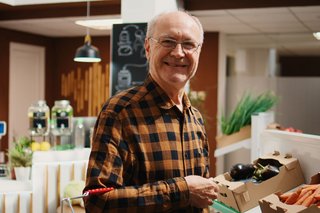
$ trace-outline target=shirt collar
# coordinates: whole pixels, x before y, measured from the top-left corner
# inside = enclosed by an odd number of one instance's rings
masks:
[[[166,93],[151,76],[149,73],[144,83],[145,87],[150,94],[152,95],[159,107],[163,108],[164,109],[169,109],[175,106],[175,104]],[[191,107],[191,103],[186,93],[184,93],[183,98],[183,102],[184,108],[189,108]]]

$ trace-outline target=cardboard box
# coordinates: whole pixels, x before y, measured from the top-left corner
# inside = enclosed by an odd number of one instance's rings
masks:
[[[251,136],[251,126],[249,125],[240,129],[240,131],[230,135],[223,135],[216,137],[217,147],[218,148],[224,147],[240,141],[246,139],[250,138]]]
[[[307,207],[300,205],[289,205],[282,202],[280,200],[276,194],[271,194],[259,200],[259,202],[260,208],[263,213],[310,213],[320,213],[320,208],[314,205]],[[310,184],[316,184],[320,183],[320,173],[318,173],[311,178]]]
[[[273,193],[281,191],[281,192],[285,192],[298,186],[304,183],[304,179],[299,162],[297,159],[287,155],[281,155],[275,152],[274,154],[270,154],[259,159],[274,159],[283,165],[279,170],[279,174],[271,178],[260,183],[255,183],[250,181],[246,182],[238,181],[233,181],[229,173],[222,174],[214,178],[214,181],[218,184],[219,188],[219,193],[217,199],[221,202],[230,207],[240,212],[244,212],[259,205],[259,200],[264,197]]]

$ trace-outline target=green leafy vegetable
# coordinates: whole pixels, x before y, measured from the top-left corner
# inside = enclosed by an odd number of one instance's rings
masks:
[[[266,112],[267,111],[273,107],[277,101],[277,97],[271,92],[270,91],[261,94],[255,98],[248,94],[246,94],[242,97],[232,114],[228,117],[222,116],[221,119],[221,129],[223,134],[225,135],[229,135],[239,131],[242,127],[246,126],[251,124],[251,115],[262,112]]]

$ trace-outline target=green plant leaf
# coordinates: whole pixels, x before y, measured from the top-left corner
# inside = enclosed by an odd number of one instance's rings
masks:
[[[221,120],[220,122],[222,133],[226,135],[229,135],[239,131],[243,127],[251,124],[251,116],[256,113],[265,112],[272,108],[276,103],[278,99],[272,92],[268,91],[259,95],[255,98],[248,94],[244,94],[229,117],[225,116],[221,116]]]
[[[22,137],[12,143],[14,143],[14,146],[10,149],[9,149],[7,154],[9,159],[10,165],[13,167],[27,167],[32,165],[32,157],[33,153],[30,148],[32,141],[30,138],[26,137]]]

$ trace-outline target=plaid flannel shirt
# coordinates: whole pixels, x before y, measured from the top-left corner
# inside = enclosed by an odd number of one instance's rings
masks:
[[[202,209],[193,208],[189,204],[189,191],[184,177],[188,175],[198,175],[209,178],[208,142],[202,118],[198,110],[192,107],[186,93],[183,98],[184,106],[183,112],[180,111],[166,94],[153,80],[149,74],[143,85],[119,93],[109,99],[102,109],[98,117],[93,136],[92,149],[89,160],[85,190],[114,186],[114,190],[104,194],[90,197],[85,200],[86,211],[95,213],[102,212],[202,212]]]

